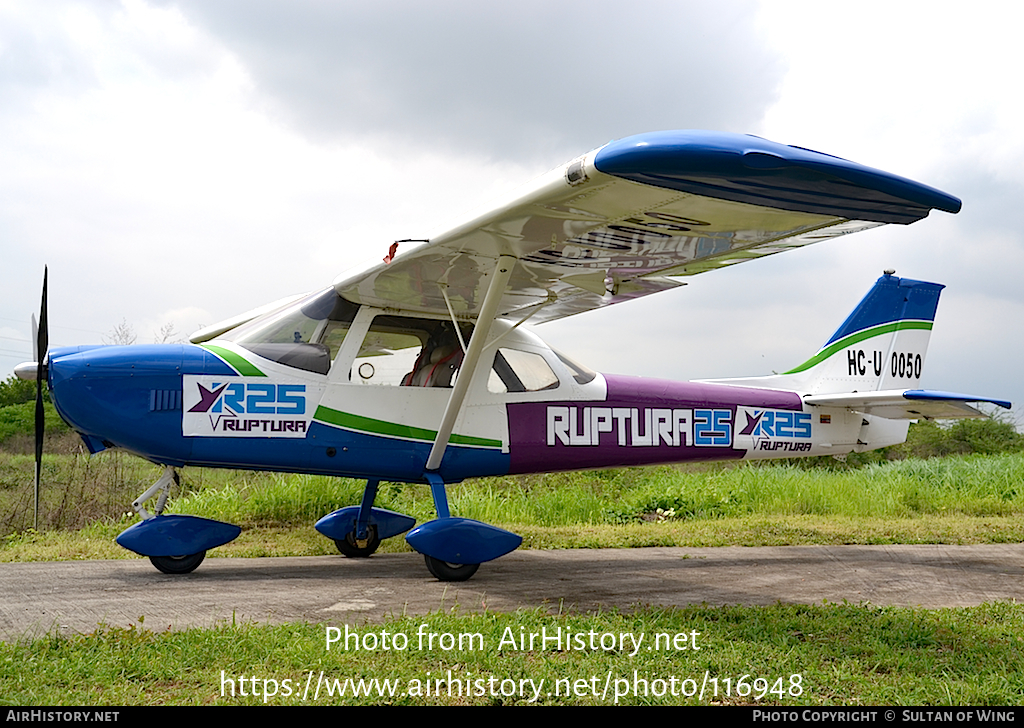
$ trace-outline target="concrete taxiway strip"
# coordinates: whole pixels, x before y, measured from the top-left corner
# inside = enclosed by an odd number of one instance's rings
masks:
[[[474,578],[464,583],[441,583],[429,576],[418,554],[379,554],[369,559],[347,559],[341,556],[262,558],[209,558],[192,575],[172,576],[159,573],[145,560],[0,563],[0,639],[9,640],[55,632],[90,632],[100,624],[127,626],[145,617],[145,627],[158,631],[231,622],[372,622],[390,615],[421,614],[442,609],[509,611],[524,607],[583,611],[611,607],[710,605],[843,602],[922,607],[969,606],[995,600],[1024,600],[1024,544],[960,546],[928,545],[606,549],[596,550],[520,551],[482,566]]]

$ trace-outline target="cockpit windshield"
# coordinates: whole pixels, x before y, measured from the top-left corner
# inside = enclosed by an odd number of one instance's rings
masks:
[[[306,297],[227,332],[221,338],[240,345],[262,357],[290,366],[327,375],[332,360],[344,339],[359,307],[340,297],[332,287]]]
[[[365,384],[389,384],[398,386],[451,387],[461,363],[462,349],[450,322],[423,318],[382,314],[375,317],[358,352],[348,380]],[[226,332],[221,338],[235,343],[264,358],[292,367],[327,375],[360,307],[339,296],[332,287],[305,297]],[[488,387],[491,392],[532,392],[558,387],[558,377],[540,354],[518,350],[514,344],[505,344],[496,350]],[[555,353],[578,384],[587,384],[596,377],[596,373],[559,352]],[[473,328],[467,325],[462,332],[464,340],[469,341]]]

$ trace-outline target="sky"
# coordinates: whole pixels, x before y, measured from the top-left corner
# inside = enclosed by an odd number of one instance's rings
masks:
[[[850,159],[934,186],[964,200],[958,216],[938,212],[911,226],[893,225],[690,278],[686,287],[534,328],[547,342],[600,371],[684,379],[766,374],[791,368],[816,352],[883,271],[945,284],[922,383],[928,388],[1012,399],[1024,413],[1022,322],[1024,318],[1024,96],[1018,87],[1024,49],[1018,38],[1024,7],[1011,3],[755,1],[515,2],[350,2],[242,0],[0,0],[0,378],[31,357],[29,316],[38,309],[43,266],[49,266],[50,344],[103,343],[125,324],[146,344],[173,328],[175,337],[284,296],[328,286],[341,271],[383,256],[393,239],[419,238],[550,169],[613,139],[653,130],[697,128],[749,133]]]

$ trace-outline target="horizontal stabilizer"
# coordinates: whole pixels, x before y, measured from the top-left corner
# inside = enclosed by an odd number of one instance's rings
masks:
[[[953,419],[986,417],[987,415],[971,405],[981,403],[995,405],[1009,410],[1012,404],[1007,401],[962,394],[924,390],[887,390],[872,392],[859,392],[839,394],[809,395],[803,398],[806,404],[825,407],[840,407],[889,419]]]

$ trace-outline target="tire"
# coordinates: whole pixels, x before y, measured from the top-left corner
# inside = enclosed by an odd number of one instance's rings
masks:
[[[429,556],[424,555],[427,568],[432,575],[441,581],[452,582],[466,581],[474,575],[479,568],[479,564],[453,564],[439,560]]]
[[[378,548],[381,542],[377,534],[376,526],[370,525],[366,547],[359,547],[356,543],[354,531],[350,533],[343,539],[335,539],[334,542],[340,553],[351,558],[365,558],[371,556]]]
[[[180,556],[150,556],[149,558],[152,564],[161,572],[167,574],[185,574],[190,573],[196,569],[203,561],[207,551],[202,551],[195,554]]]

